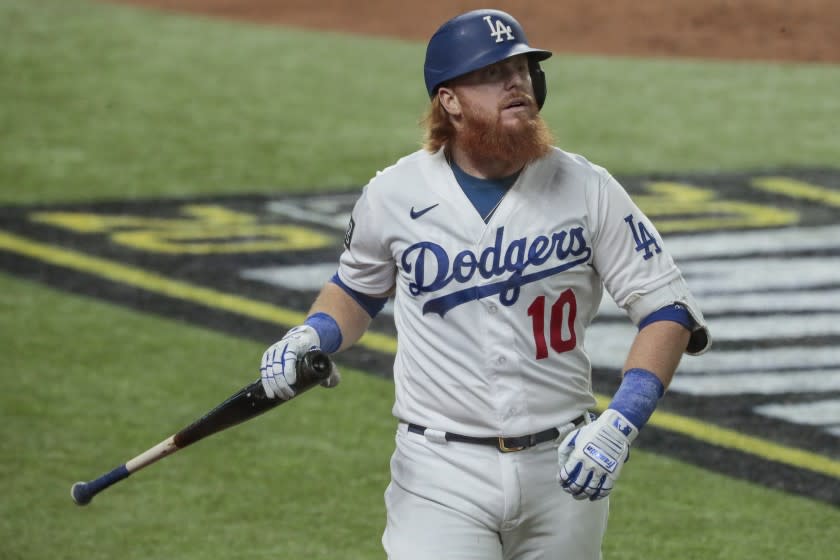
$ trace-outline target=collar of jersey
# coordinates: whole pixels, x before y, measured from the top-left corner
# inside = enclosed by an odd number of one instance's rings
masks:
[[[450,165],[457,182],[482,219],[487,223],[504,196],[515,182],[520,174],[521,170],[509,176],[498,179],[485,179],[472,176],[461,169],[453,160]]]
[[[468,188],[472,190],[485,189],[490,189],[505,192],[513,185],[521,173],[522,168],[509,176],[497,179],[488,179],[476,177],[469,174],[460,168],[453,160],[448,161],[457,181],[462,188],[466,190]]]

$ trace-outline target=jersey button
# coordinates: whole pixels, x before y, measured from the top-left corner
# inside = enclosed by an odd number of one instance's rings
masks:
[[[505,363],[506,362],[506,358],[503,356],[501,356],[497,358],[497,363],[501,365]]]
[[[491,304],[488,305],[488,309],[489,313],[494,314],[496,313],[498,309],[496,305],[491,303]]]

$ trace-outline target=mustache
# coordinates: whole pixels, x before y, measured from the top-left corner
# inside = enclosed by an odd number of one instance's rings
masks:
[[[535,98],[526,92],[522,91],[514,92],[506,96],[499,104],[499,108],[500,110],[508,107],[515,103],[520,103],[525,106],[535,106],[536,102]]]

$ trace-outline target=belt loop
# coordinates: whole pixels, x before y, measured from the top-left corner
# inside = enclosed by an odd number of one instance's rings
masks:
[[[446,432],[438,430],[434,430],[429,428],[425,428],[424,435],[429,442],[440,444],[447,444]]]
[[[569,422],[563,426],[558,427],[558,435],[555,439],[556,442],[560,442],[571,432],[576,429],[584,426],[592,421],[590,415],[591,413],[587,410],[580,416]]]

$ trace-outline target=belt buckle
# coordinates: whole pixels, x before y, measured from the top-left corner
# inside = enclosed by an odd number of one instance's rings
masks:
[[[498,437],[498,449],[503,453],[515,452],[520,451],[526,448],[526,446],[522,446],[508,447],[505,444],[505,438],[501,437]]]

